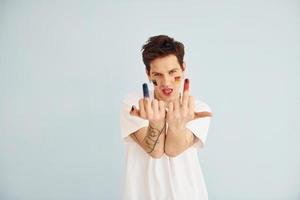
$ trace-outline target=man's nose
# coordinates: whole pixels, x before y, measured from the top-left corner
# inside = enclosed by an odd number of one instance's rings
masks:
[[[173,80],[171,79],[174,78],[168,75],[167,75],[163,77],[163,85],[166,86],[170,86],[171,85]]]

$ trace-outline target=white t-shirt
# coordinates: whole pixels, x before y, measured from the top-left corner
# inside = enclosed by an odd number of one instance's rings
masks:
[[[124,99],[121,112],[121,130],[124,143],[126,147],[125,168],[123,187],[123,199],[126,200],[206,200],[208,199],[206,187],[198,158],[198,154],[197,150],[202,147],[201,142],[199,141],[179,155],[175,157],[169,157],[164,154],[160,159],[155,159],[148,155],[143,148],[132,139],[129,135],[143,127],[148,127],[148,121],[130,115],[129,113],[133,104],[138,108],[138,100],[143,97],[138,93],[129,95]],[[195,136],[201,140],[204,145],[205,143],[210,121],[210,117],[206,117],[204,118],[199,118],[188,123],[187,128],[193,132]],[[202,111],[211,111],[208,105],[200,101],[196,101],[196,106],[195,111],[199,112]],[[153,91],[151,91],[150,96],[153,100]]]

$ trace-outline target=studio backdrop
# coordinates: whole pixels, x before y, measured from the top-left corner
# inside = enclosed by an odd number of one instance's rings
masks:
[[[125,149],[121,136],[119,115],[123,97],[129,92],[136,91],[141,92],[141,84],[148,81],[141,56],[141,47],[151,35],[166,34],[185,44],[186,75],[190,80],[190,90],[192,95],[208,103],[214,114],[208,134],[206,146],[199,151],[199,158],[202,166],[210,200],[300,200],[300,144],[300,125],[299,121],[300,105],[299,80],[300,69],[300,1],[232,1],[110,1],[33,1],[1,0],[0,5],[0,200],[95,200],[122,199]]]

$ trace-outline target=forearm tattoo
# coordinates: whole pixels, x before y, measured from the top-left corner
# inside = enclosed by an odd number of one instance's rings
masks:
[[[155,148],[155,147],[158,143],[159,138],[162,133],[164,132],[166,125],[165,123],[164,126],[161,130],[154,128],[149,125],[148,130],[147,128],[147,133],[144,139],[143,139],[145,142],[149,151],[146,152],[148,153],[152,153]]]

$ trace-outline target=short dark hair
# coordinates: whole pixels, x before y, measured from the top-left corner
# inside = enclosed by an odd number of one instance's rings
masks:
[[[143,45],[142,49],[142,53],[143,61],[146,67],[147,73],[151,72],[150,71],[150,63],[157,58],[161,58],[172,54],[176,56],[179,63],[181,67],[183,67],[184,49],[184,45],[181,43],[166,35],[160,35],[156,36],[153,36],[149,38],[147,42]]]

